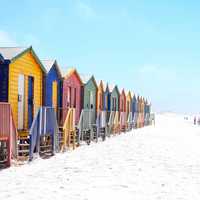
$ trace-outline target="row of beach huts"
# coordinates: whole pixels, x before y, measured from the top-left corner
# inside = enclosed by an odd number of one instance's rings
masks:
[[[151,105],[144,97],[136,96],[130,91],[119,89],[117,85],[111,85],[100,80],[95,80],[95,76],[86,76],[80,75],[74,67],[62,72],[56,60],[40,60],[32,47],[27,48],[17,47],[0,47],[0,168],[8,167],[13,163],[23,163],[26,161],[30,161],[35,157],[48,158],[58,152],[64,152],[69,149],[74,149],[84,143],[88,144],[102,140],[104,141],[107,137],[129,131],[135,128],[140,128],[151,124],[153,118],[151,114]]]

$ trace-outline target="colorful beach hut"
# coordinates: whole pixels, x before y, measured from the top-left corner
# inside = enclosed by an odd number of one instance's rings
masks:
[[[63,94],[62,106],[63,118],[63,122],[65,121],[68,111],[69,108],[74,108],[75,110],[75,122],[76,126],[78,124],[82,108],[83,105],[82,104],[83,99],[82,98],[82,91],[83,83],[81,79],[79,74],[75,68],[70,68],[72,69],[69,69],[64,77],[63,82]]]
[[[96,81],[94,77],[95,76],[87,76],[81,75],[81,79],[83,83],[83,107],[80,118],[78,127],[79,129],[79,135],[80,140],[84,140],[85,141],[89,144],[91,140],[98,140],[97,134],[96,119],[96,103],[97,89],[98,89]]]
[[[5,102],[9,102],[12,108],[14,121],[18,130],[18,134],[20,138],[27,137],[28,135],[28,131],[32,124],[33,119],[37,109],[43,104],[43,97],[42,99],[43,87],[44,75],[46,71],[42,63],[39,59],[32,47],[27,48],[19,47],[0,47],[0,52],[4,59],[3,63],[0,64],[0,101]]]
[[[109,132],[112,133],[119,133],[120,126],[119,119],[120,118],[119,115],[119,105],[120,95],[119,90],[117,85],[109,85],[110,97],[110,109],[109,126]]]
[[[111,108],[110,103],[110,97],[111,93],[110,92],[109,86],[110,85],[106,84],[104,95],[103,106],[103,110],[108,111],[106,112],[110,112]]]
[[[97,92],[97,118],[96,122],[97,126],[97,131],[98,137],[101,137],[103,141],[104,139],[105,141],[106,131],[106,116],[107,112],[104,109],[104,93],[106,89],[105,85],[102,80],[98,81],[97,82],[98,87]]]
[[[123,89],[121,89],[120,96],[120,105],[119,109],[120,113],[120,131],[125,132],[126,130],[127,117],[126,114],[126,97],[125,90]]]
[[[132,95],[132,108],[133,122],[133,128],[136,128],[137,118],[137,99],[134,93]]]
[[[110,110],[113,111],[119,111],[119,105],[120,93],[117,85],[113,86],[111,85],[109,86],[110,94]]]
[[[127,91],[129,92],[126,94],[126,110],[127,124],[127,129],[130,130],[132,129],[133,121],[132,106],[132,96],[131,91]]]
[[[58,64],[56,60],[42,60],[42,62],[47,72],[46,74],[45,81],[45,87],[44,96],[45,106],[54,108],[56,113],[57,113],[59,108],[61,107],[62,99],[62,93],[61,89],[62,85],[62,75]]]

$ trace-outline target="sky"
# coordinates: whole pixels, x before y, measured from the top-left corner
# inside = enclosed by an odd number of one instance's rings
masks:
[[[98,79],[102,79],[127,90],[131,90],[137,95],[141,95],[151,101],[153,111],[160,112],[198,113],[200,109],[200,14],[200,1],[193,0],[189,1],[175,0],[162,1],[156,0],[126,0],[122,1],[110,0],[42,0],[30,0],[6,1],[0,0],[0,46],[32,46],[41,59],[56,59],[61,67],[65,69],[68,67],[76,67],[81,74],[92,74]]]

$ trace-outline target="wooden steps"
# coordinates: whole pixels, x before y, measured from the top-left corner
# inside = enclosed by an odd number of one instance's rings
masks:
[[[29,158],[29,151],[30,141],[28,137],[22,136],[24,137],[20,137],[19,139],[18,146],[18,160],[21,161],[27,161]]]
[[[44,135],[40,136],[40,140],[39,153],[40,157],[46,159],[44,158],[48,158],[52,156],[53,156],[54,152],[53,154],[53,144],[52,139],[53,139],[51,135],[49,134]]]

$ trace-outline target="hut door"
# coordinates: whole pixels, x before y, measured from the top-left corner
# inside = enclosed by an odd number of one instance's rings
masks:
[[[20,130],[24,129],[24,98],[25,100],[24,95],[25,97],[24,89],[25,79],[23,74],[20,74],[18,78],[18,129]]]
[[[58,90],[57,92],[58,86],[57,85],[57,81],[55,81],[53,82],[52,91],[52,105],[55,109],[55,111],[57,111],[57,107],[58,103],[57,98]]]
[[[34,107],[34,101],[33,103],[34,99],[34,78],[30,76],[28,78],[28,128],[30,128],[32,124],[33,119]]]

